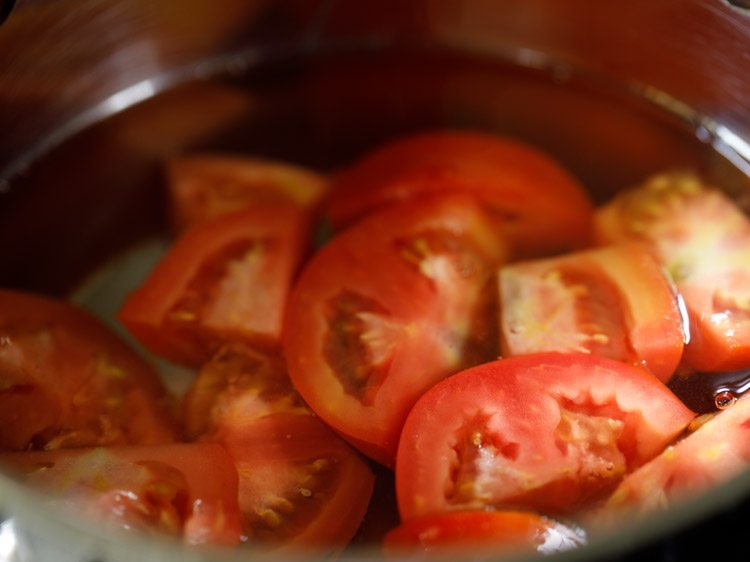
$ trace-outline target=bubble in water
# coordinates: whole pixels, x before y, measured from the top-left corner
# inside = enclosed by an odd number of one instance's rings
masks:
[[[722,390],[715,394],[714,399],[715,405],[717,409],[722,410],[726,409],[730,407],[737,401],[737,397],[730,391],[726,390]]]

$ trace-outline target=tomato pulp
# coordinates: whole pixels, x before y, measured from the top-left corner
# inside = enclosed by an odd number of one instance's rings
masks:
[[[684,329],[676,291],[656,261],[643,249],[635,245],[616,245],[604,248],[571,253],[555,258],[515,263],[502,267],[499,276],[501,349],[504,357],[546,351],[592,353],[644,366],[663,382],[668,381],[676,370],[683,353]]]
[[[99,320],[82,310],[65,302],[19,292],[0,290],[0,450],[55,449],[86,446],[166,443],[176,439],[177,433],[167,395],[156,372]]]
[[[510,242],[516,257],[548,254],[581,247],[590,241],[591,203],[585,190],[571,175],[548,155],[516,140],[474,131],[445,131],[426,132],[400,138],[375,149],[335,178],[326,211],[333,224],[342,227],[373,211],[393,203],[438,193],[457,192],[471,193],[484,202],[501,220],[497,226]]]
[[[406,420],[397,452],[396,481],[399,510],[403,520],[444,511],[495,509],[522,507],[549,513],[570,514],[610,492],[624,475],[654,457],[681,432],[695,416],[652,374],[624,363],[590,355],[550,353],[503,359],[468,369],[435,385],[419,399]]]
[[[497,338],[492,285],[495,269],[508,255],[507,246],[483,206],[470,196],[458,194],[402,203],[363,220],[322,248],[305,267],[290,296],[283,340],[289,372],[295,387],[318,415],[362,451],[383,464],[392,465],[401,427],[411,405],[432,384],[464,367],[497,357]]]
[[[698,371],[726,371],[750,367],[750,219],[724,194],[692,175],[666,174],[650,178],[642,184],[623,192],[596,212],[596,238],[601,242],[629,240],[641,243],[651,251],[670,272],[687,306],[691,331],[683,362],[686,369]]]
[[[203,153],[178,156],[168,160],[165,167],[172,223],[177,231],[191,225],[253,206],[286,203],[305,208],[313,208],[318,205],[328,187],[328,179],[311,170],[298,166],[265,158]]]
[[[185,425],[187,436],[203,441],[215,441],[225,446],[236,466],[239,477],[239,503],[243,528],[249,542],[262,549],[299,551],[313,548],[318,551],[337,552],[344,548],[359,527],[372,495],[374,477],[370,468],[359,455],[308,408],[291,385],[282,361],[277,357],[236,343],[222,348],[202,367],[185,399]]]
[[[234,340],[270,348],[278,347],[286,299],[293,276],[303,257],[309,234],[307,215],[292,205],[256,205],[249,208],[197,224],[180,236],[141,286],[127,298],[118,315],[119,320],[151,351],[179,363],[195,367],[201,366],[222,343]]]
[[[105,521],[121,529],[163,533],[182,537],[187,544],[196,545],[208,544],[235,546],[242,541],[242,533],[237,495],[238,479],[232,459],[220,445],[205,443],[187,444],[177,443],[166,445],[65,450],[0,454],[0,463],[21,474],[24,480],[51,494],[51,502],[57,503],[100,522]]]

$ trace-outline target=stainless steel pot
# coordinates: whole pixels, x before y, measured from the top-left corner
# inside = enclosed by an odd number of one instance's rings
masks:
[[[474,126],[520,136],[551,152],[583,180],[597,199],[664,167],[690,165],[703,171],[747,205],[750,195],[750,12],[743,0],[634,0],[630,2],[571,0],[362,1],[171,0],[17,0],[0,34],[0,285],[64,295],[112,254],[163,228],[157,163],[165,156],[185,150],[209,148],[262,153],[330,170],[377,142],[407,130],[440,125]],[[24,560],[161,560],[247,557],[246,553],[191,551],[155,538],[110,536],[41,508],[35,494],[0,474],[0,515],[12,516],[18,543],[14,555]],[[564,554],[560,559],[600,559],[622,556],[689,535],[699,526],[750,504],[750,473],[742,476],[662,517],[636,521],[613,536],[595,537],[590,547]],[[364,546],[345,555],[360,561],[377,553]]]

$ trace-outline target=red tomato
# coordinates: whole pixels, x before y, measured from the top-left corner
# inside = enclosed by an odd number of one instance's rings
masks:
[[[500,270],[501,348],[503,356],[508,356],[550,351],[591,353],[644,366],[665,383],[678,367],[683,348],[683,326],[675,292],[650,254],[634,245],[621,245],[565,255],[561,257],[507,265]]]
[[[625,478],[609,499],[604,509],[614,515],[629,517],[636,513],[642,514],[665,510],[710,488],[725,482],[750,466],[750,396],[742,399],[728,409],[720,412],[684,439],[666,449],[658,456]],[[593,522],[601,521],[604,513],[599,511]]]
[[[606,358],[589,355],[548,353],[503,359],[466,370],[444,380],[425,393],[414,406],[405,423],[397,454],[396,481],[399,510],[403,520],[448,510],[502,509],[522,506],[552,513],[569,513],[611,490],[622,476],[655,456],[682,431],[694,416],[660,381],[644,370]]]
[[[480,204],[470,197],[461,194],[430,199],[425,198],[388,209],[367,219],[333,240],[309,261],[290,297],[284,335],[284,350],[293,384],[316,413],[362,451],[383,464],[392,465],[401,426],[412,404],[432,384],[463,367],[497,357],[497,335],[492,284],[495,269],[507,254],[505,246]]]
[[[200,370],[198,375],[186,394],[183,404],[185,435],[192,439],[209,436],[213,439],[221,441],[235,432],[270,414],[283,413],[312,416],[312,412],[304,403],[291,384],[283,361],[273,355],[259,352],[237,343],[223,346]]]
[[[166,394],[156,373],[108,328],[89,314],[64,302],[18,292],[0,290],[0,450],[53,449],[101,445],[150,444],[169,442],[175,439],[175,425],[169,414]]]
[[[660,175],[629,191],[624,192],[598,211],[596,217],[596,237],[601,242],[635,240],[645,244],[669,270],[686,304],[691,326],[691,338],[685,350],[684,363],[687,369],[701,371],[724,371],[750,367],[750,221],[734,203],[721,193],[706,186],[691,175]]]
[[[374,485],[374,474],[353,449],[323,423],[307,408],[294,390],[280,360],[235,344],[221,349],[202,369],[186,397],[187,434],[206,440],[218,441],[226,447],[235,461],[240,477],[239,498],[245,532],[256,546],[270,548],[341,550],[355,534],[367,508]]]
[[[328,554],[340,552],[355,534],[365,514],[373,490],[374,476],[369,467],[349,445],[313,415],[271,414],[244,428],[236,428],[229,438],[225,437],[224,444],[235,461],[239,475],[239,502],[245,528],[252,543],[261,548],[309,553]]]
[[[546,555],[572,549],[586,544],[585,534],[581,529],[569,527],[551,519],[530,512],[516,511],[455,511],[428,515],[409,520],[387,534],[383,545],[385,555],[404,556],[420,553],[427,555],[432,553],[445,555],[447,549],[471,548],[473,552],[480,551],[487,554],[512,553],[520,554],[524,551],[535,551]]]
[[[170,199],[170,206],[173,222],[178,229],[257,204],[288,203],[307,208],[317,205],[329,185],[327,179],[311,170],[289,164],[262,158],[206,154],[195,154],[173,158],[167,162],[166,169]]]
[[[72,449],[44,452],[7,453],[0,456],[0,462],[22,474],[25,481],[53,494],[52,501],[99,521],[105,520],[127,530],[155,531],[180,536],[190,545],[217,544],[232,546],[239,544],[242,537],[237,495],[238,485],[237,473],[231,458],[221,446],[208,443],[173,444],[144,447],[119,447],[88,449]]]
[[[278,346],[285,303],[293,275],[303,255],[307,224],[306,215],[291,205],[257,206],[195,226],[179,237],[142,286],[128,297],[118,315],[123,324],[151,351],[177,362],[193,366],[201,365],[219,345],[226,341],[241,341],[268,347]]]
[[[591,203],[585,191],[573,177],[547,155],[518,141],[476,132],[436,131],[400,138],[373,151],[336,177],[327,209],[328,216],[335,226],[341,227],[384,205],[414,197],[422,198],[429,193],[452,191],[470,192],[485,201],[502,219],[501,228],[511,243],[517,256],[543,255],[585,246],[590,236]]]

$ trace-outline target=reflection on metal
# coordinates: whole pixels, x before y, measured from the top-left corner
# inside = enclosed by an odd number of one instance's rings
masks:
[[[261,59],[259,51],[255,49],[244,49],[239,51],[199,61],[139,82],[120,91],[93,105],[39,140],[29,149],[4,169],[0,169],[0,195],[9,191],[11,179],[24,173],[31,163],[80,131],[169,89],[194,79],[204,80],[211,77],[231,75],[241,76]]]
[[[750,10],[750,0],[726,0],[726,3],[731,6],[743,10]]]
[[[676,294],[677,304],[681,319],[682,330],[683,334],[683,341],[684,345],[688,345],[691,340],[690,326],[689,317],[687,309],[683,296],[678,292]]]
[[[638,92],[641,96],[678,117],[693,127],[697,138],[703,142],[709,144],[719,153],[746,175],[750,175],[750,143],[727,127],[702,115],[691,107],[665,92],[650,86],[643,86]],[[750,0],[745,0],[746,4],[750,6]]]
[[[17,562],[19,559],[17,555],[18,553],[18,542],[15,529],[14,521],[12,518],[0,522],[0,562]]]
[[[152,80],[144,80],[113,95],[102,102],[101,106],[105,113],[110,114],[116,113],[147,99],[156,93],[156,88]]]
[[[717,125],[714,129],[713,147],[728,160],[745,174],[750,176],[750,143],[723,125]]]

